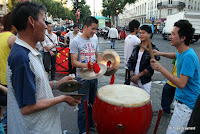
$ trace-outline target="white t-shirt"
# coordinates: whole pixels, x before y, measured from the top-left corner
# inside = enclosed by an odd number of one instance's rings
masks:
[[[74,31],[72,31],[68,32],[67,34],[65,34],[64,38],[70,37],[69,38],[70,40],[69,47],[72,41],[76,36],[79,36],[83,33],[78,32],[75,36],[73,32]]]
[[[134,46],[140,44],[141,42],[139,38],[135,35],[128,35],[125,40],[124,53],[124,65],[125,69],[129,69],[128,68],[127,64],[130,57],[132,53]]]
[[[70,49],[70,53],[74,54],[78,54],[78,61],[82,63],[88,63],[90,61],[94,62],[98,59],[96,59],[96,54],[99,50],[98,41],[93,37],[86,39],[88,38],[84,38],[80,36],[78,36],[71,42]],[[78,67],[77,69],[77,77],[79,77],[79,73],[80,69]]]
[[[43,47],[48,46],[51,47],[53,44],[57,44],[58,45],[57,35],[53,33],[50,34],[47,32],[45,34],[47,34],[45,35],[45,40],[42,42],[43,43]],[[52,49],[52,51],[56,51],[56,48],[55,47]],[[44,52],[49,52],[46,49],[44,49]],[[51,38],[51,40],[49,38]],[[46,35],[48,35],[46,36]],[[47,37],[47,36],[49,36]],[[48,38],[48,37],[50,37]],[[52,41],[51,40],[52,40]],[[52,42],[53,41],[53,42]]]

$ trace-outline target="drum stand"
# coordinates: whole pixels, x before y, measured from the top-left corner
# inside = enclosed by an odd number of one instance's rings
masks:
[[[86,117],[86,134],[88,134],[89,130],[89,123],[88,110],[87,100],[84,100],[85,113]]]
[[[159,111],[157,120],[156,125],[154,130],[154,134],[158,133],[157,132],[157,131],[159,124],[162,114],[163,110],[161,108]]]

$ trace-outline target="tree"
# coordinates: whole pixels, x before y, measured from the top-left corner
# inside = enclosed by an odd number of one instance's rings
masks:
[[[73,3],[74,5],[72,12],[72,14],[74,14],[75,15],[77,11],[77,9],[80,9],[80,18],[79,23],[83,24],[83,23],[86,18],[86,17],[91,16],[90,6],[89,8],[88,4],[87,6],[85,0],[81,0],[81,2],[78,2],[78,6],[77,8],[77,3],[75,2]],[[73,20],[75,23],[76,21],[76,16],[72,16],[74,17]]]
[[[8,5],[8,10],[9,12],[13,10],[15,6],[18,2],[18,0],[8,0],[8,4],[7,7]]]
[[[53,18],[59,18],[66,19],[66,14],[68,14],[69,16],[70,12],[69,14],[70,10],[68,9],[63,7],[61,2],[59,2],[51,0],[34,0],[42,4],[47,8],[47,12],[51,15],[52,15]]]
[[[109,16],[109,19],[111,15],[113,23],[114,24],[115,24],[114,17],[115,16],[117,15],[116,10],[118,9],[120,14],[121,13],[122,13],[124,8],[127,3],[128,3],[130,4],[135,2],[137,0],[103,0],[103,8],[102,15],[105,16]]]

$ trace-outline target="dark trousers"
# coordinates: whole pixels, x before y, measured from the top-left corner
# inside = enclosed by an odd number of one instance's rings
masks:
[[[48,74],[50,70],[50,64],[51,66],[51,80],[55,80],[55,74],[56,68],[55,70],[56,61],[57,53],[55,50],[54,54],[56,55],[52,56],[51,56],[49,52],[45,52],[44,55],[44,64],[45,70]]]
[[[71,58],[71,54],[69,54],[68,60],[69,60],[68,64],[69,70],[69,74],[76,74],[76,68],[74,67],[72,67]]]
[[[86,120],[84,104],[84,100],[87,100],[88,104],[88,111],[89,123],[89,127],[93,127],[92,111],[92,107],[96,96],[97,91],[97,87],[98,81],[97,79],[89,80],[82,80],[82,79],[78,77],[77,80],[79,82],[83,85],[82,86],[78,91],[79,94],[85,94],[85,96],[83,96],[81,100],[81,104],[78,105],[79,108],[78,113],[78,122],[79,134],[81,134],[85,132],[86,132]]]
[[[195,105],[193,109],[193,112],[192,113],[187,127],[195,128],[195,130],[188,130],[184,133],[187,134],[200,134],[200,94],[198,98],[196,101]]]
[[[175,92],[175,90],[176,88],[172,86],[170,86],[167,82],[163,88],[162,96],[161,103],[162,108],[165,113],[170,114],[171,113],[171,109],[170,106],[174,98]]]
[[[125,69],[125,83],[123,84],[130,85],[130,71],[127,69]]]

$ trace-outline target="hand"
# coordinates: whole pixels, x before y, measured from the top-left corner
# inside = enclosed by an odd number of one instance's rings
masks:
[[[160,52],[154,49],[153,52],[154,55],[160,55]]]
[[[45,46],[44,48],[48,51],[50,51],[50,50],[49,46]]]
[[[67,43],[64,43],[64,46],[67,46]]]
[[[52,57],[55,56],[54,52],[52,51],[50,51],[50,54]]]
[[[57,84],[58,86],[63,83],[74,79],[74,77],[72,76],[66,76],[64,77],[57,82]]]
[[[137,75],[133,76],[129,79],[135,84],[138,84],[138,81],[140,77]]]
[[[93,66],[95,62],[90,61],[87,63],[90,63],[90,67],[92,67],[88,69],[93,69]],[[88,65],[88,67],[89,67],[89,66]]]
[[[160,71],[162,67],[159,63],[159,62],[154,59],[151,59],[150,61],[152,68],[153,69],[160,72]]]
[[[72,96],[64,95],[63,98],[63,102],[65,102],[69,104],[71,106],[76,106],[76,105],[81,103],[81,97],[77,99],[73,98]]]

